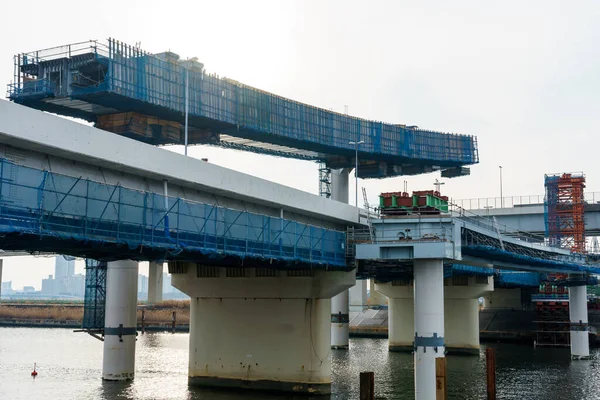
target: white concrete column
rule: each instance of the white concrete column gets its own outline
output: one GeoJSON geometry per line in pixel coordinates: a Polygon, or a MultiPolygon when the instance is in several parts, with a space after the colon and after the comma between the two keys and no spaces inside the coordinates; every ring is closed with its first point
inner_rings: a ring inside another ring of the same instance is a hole
{"type": "MultiPolygon", "coordinates": [[[[347,290],[331,298],[331,348],[342,349],[348,349],[349,345],[349,294],[347,290]]],[[[348,204],[349,200],[349,169],[340,169],[331,171],[331,199],[337,201],[348,204]]]]}
{"type": "Polygon", "coordinates": [[[380,306],[384,306],[388,304],[388,298],[383,294],[375,289],[379,286],[376,284],[374,279],[369,280],[370,284],[368,305],[372,307],[380,306]]]}
{"type": "Polygon", "coordinates": [[[163,263],[150,262],[149,265],[148,292],[148,303],[154,304],[162,301],[163,297],[163,263]]]}
{"type": "Polygon", "coordinates": [[[414,287],[415,299],[414,312],[415,336],[414,369],[415,385],[415,400],[432,400],[436,398],[436,372],[435,359],[445,357],[444,336],[444,302],[443,261],[438,259],[415,260],[414,265],[415,289],[414,287]]]}
{"type": "Polygon", "coordinates": [[[347,204],[349,204],[349,169],[339,169],[331,171],[331,199],[337,201],[347,204]]]}
{"type": "Polygon", "coordinates": [[[172,275],[173,286],[191,296],[191,307],[189,363],[189,381],[190,385],[266,390],[312,394],[328,394],[331,390],[331,298],[338,293],[344,292],[355,283],[355,272],[324,271],[320,270],[292,271],[272,271],[265,268],[223,268],[184,263],[179,263],[177,272],[172,275]]]}
{"type": "Polygon", "coordinates": [[[480,345],[479,312],[479,305],[478,298],[493,293],[494,287],[493,276],[484,277],[466,276],[457,275],[446,279],[444,291],[445,329],[445,335],[444,340],[446,349],[448,354],[455,354],[457,353],[479,355],[480,345]]]}
{"type": "Polygon", "coordinates": [[[0,302],[1,300],[1,291],[2,275],[3,263],[3,259],[0,259],[0,302]]]}
{"type": "Polygon", "coordinates": [[[454,299],[445,299],[444,305],[445,311],[445,345],[449,353],[479,354],[480,344],[479,315],[479,306],[477,298],[456,298],[454,299]]]}
{"type": "Polygon", "coordinates": [[[388,298],[388,345],[390,351],[405,351],[412,352],[414,349],[413,345],[415,329],[414,328],[414,303],[413,298],[388,298]]]}
{"type": "Polygon", "coordinates": [[[349,289],[349,299],[350,305],[349,310],[355,312],[361,312],[368,307],[367,300],[367,283],[368,283],[366,279],[356,281],[356,285],[349,289]]]}
{"type": "Polygon", "coordinates": [[[349,290],[345,290],[332,298],[331,303],[331,348],[338,349],[349,349],[349,290]]]}
{"type": "Polygon", "coordinates": [[[135,370],[135,350],[137,317],[136,319],[137,297],[138,263],[131,260],[122,260],[107,263],[106,297],[105,316],[103,366],[103,379],[117,381],[133,379],[135,370]]]}
{"type": "Polygon", "coordinates": [[[379,283],[375,285],[375,289],[383,297],[387,297],[388,301],[388,345],[390,351],[400,351],[413,352],[414,346],[413,347],[415,333],[414,324],[414,287],[412,281],[396,281],[385,283],[379,283]]]}
{"type": "Polygon", "coordinates": [[[571,355],[572,359],[589,359],[590,355],[589,350],[589,336],[587,300],[587,286],[574,286],[569,288],[569,299],[570,329],[571,355]]]}

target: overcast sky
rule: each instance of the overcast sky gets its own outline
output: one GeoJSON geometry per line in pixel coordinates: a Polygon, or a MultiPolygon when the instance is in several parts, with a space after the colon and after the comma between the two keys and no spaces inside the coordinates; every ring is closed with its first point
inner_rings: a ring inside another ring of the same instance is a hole
{"type": "MultiPolygon", "coordinates": [[[[86,40],[113,37],[154,53],[169,49],[184,57],[198,57],[207,70],[292,99],[342,112],[346,104],[351,115],[394,123],[403,123],[429,129],[478,136],[481,163],[472,167],[470,176],[446,181],[443,192],[454,198],[499,197],[499,165],[503,166],[504,196],[543,194],[543,173],[579,171],[586,172],[589,191],[600,190],[600,174],[597,167],[600,86],[600,1],[426,1],[272,1],[108,1],[96,4],[77,1],[30,1],[24,6],[18,2],[1,2],[0,14],[7,16],[0,27],[0,84],[12,80],[14,54],[86,40]]],[[[190,155],[317,194],[317,165],[310,163],[202,147],[191,149],[190,155]]],[[[13,288],[29,284],[39,288],[41,277],[53,272],[52,260],[6,260],[2,281],[13,281],[13,288]]],[[[406,178],[410,190],[429,189],[439,173],[416,177],[363,181],[372,202],[380,192],[401,190],[406,178]]]]}

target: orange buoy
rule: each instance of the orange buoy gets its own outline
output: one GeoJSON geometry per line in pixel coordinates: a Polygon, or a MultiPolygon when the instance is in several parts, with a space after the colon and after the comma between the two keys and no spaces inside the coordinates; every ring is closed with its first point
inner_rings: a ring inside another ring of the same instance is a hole
{"type": "Polygon", "coordinates": [[[36,363],[34,363],[34,368],[32,372],[31,371],[31,376],[35,378],[38,374],[38,372],[36,370],[36,363]]]}

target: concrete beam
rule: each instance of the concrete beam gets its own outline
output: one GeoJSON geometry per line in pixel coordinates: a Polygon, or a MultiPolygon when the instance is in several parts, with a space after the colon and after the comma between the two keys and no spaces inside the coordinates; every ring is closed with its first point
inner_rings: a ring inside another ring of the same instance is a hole
{"type": "Polygon", "coordinates": [[[328,199],[229,169],[149,145],[69,120],[6,101],[0,101],[0,143],[23,150],[25,159],[30,151],[61,158],[71,163],[70,176],[81,176],[78,165],[85,164],[97,169],[102,168],[160,183],[165,180],[188,191],[199,191],[213,195],[268,207],[275,209],[345,225],[358,223],[358,213],[355,207],[328,199]],[[73,164],[77,163],[78,167],[74,169],[73,164]]]}

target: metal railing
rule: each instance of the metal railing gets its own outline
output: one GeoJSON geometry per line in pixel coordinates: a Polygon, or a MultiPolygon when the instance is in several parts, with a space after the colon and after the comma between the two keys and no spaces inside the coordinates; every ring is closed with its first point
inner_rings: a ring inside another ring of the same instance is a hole
{"type": "MultiPolygon", "coordinates": [[[[451,199],[451,202],[460,207],[466,210],[478,210],[504,208],[511,208],[520,206],[537,205],[544,205],[544,195],[525,195],[523,196],[498,197],[463,199],[451,199]]],[[[600,192],[584,192],[584,201],[589,204],[596,204],[600,203],[600,192]]]]}
{"type": "MultiPolygon", "coordinates": [[[[0,232],[39,236],[40,240],[56,238],[69,242],[72,247],[90,241],[127,244],[131,250],[142,247],[167,250],[174,255],[184,251],[192,253],[191,258],[205,254],[218,254],[279,260],[295,260],[302,263],[345,266],[345,233],[309,225],[290,220],[238,210],[147,192],[67,176],[15,164],[0,158],[0,232]]],[[[36,250],[30,238],[22,240],[23,250],[36,250]]]]}

